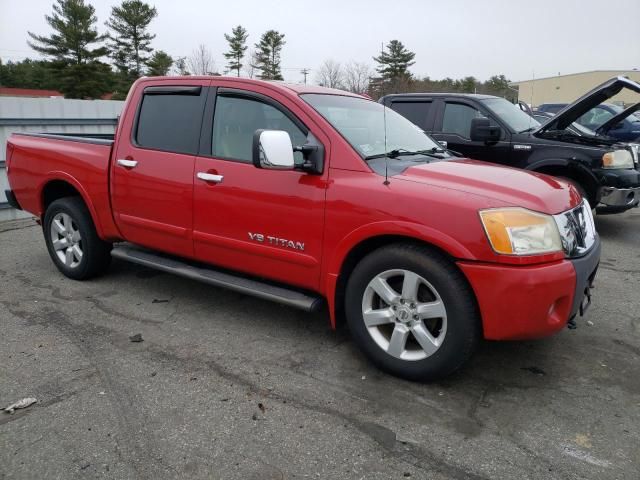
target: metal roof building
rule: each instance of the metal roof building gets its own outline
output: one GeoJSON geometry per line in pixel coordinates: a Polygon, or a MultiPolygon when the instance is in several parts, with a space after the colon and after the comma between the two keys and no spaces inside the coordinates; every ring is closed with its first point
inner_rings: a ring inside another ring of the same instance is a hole
{"type": "MultiPolygon", "coordinates": [[[[640,83],[640,70],[597,70],[585,72],[513,82],[509,84],[518,88],[519,100],[536,107],[544,103],[570,103],[598,85],[613,77],[624,76],[640,83]]],[[[639,95],[628,90],[624,90],[608,101],[612,103],[626,104],[637,103],[640,99],[639,95]]]]}
{"type": "Polygon", "coordinates": [[[67,133],[114,133],[117,119],[122,109],[124,102],[120,101],[100,100],[75,100],[59,98],[33,98],[0,96],[0,221],[28,216],[23,212],[17,211],[11,208],[6,201],[4,190],[8,188],[8,183],[5,170],[6,142],[11,133],[20,132],[67,133]]]}

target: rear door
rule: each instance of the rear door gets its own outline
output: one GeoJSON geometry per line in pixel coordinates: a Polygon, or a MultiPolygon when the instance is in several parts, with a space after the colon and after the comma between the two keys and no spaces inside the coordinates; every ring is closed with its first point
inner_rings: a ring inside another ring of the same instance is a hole
{"type": "MultiPolygon", "coordinates": [[[[327,185],[328,165],[320,176],[297,170],[285,171],[258,169],[252,163],[251,153],[254,132],[259,129],[282,130],[288,132],[294,146],[308,142],[323,146],[327,159],[330,147],[328,138],[317,128],[297,105],[277,92],[261,86],[251,86],[252,90],[233,88],[217,88],[217,95],[210,94],[205,115],[200,154],[197,158],[194,176],[194,243],[195,253],[199,259],[229,268],[318,290],[324,225],[325,196],[327,185]]],[[[296,163],[302,163],[301,153],[296,153],[296,163]]],[[[226,85],[223,79],[214,84],[226,85]]]]}
{"type": "Polygon", "coordinates": [[[392,98],[389,104],[390,108],[403,116],[422,129],[423,131],[428,132],[432,130],[434,121],[434,110],[432,107],[434,103],[431,99],[425,98],[408,97],[404,98],[400,97],[392,98]]]}
{"type": "Polygon", "coordinates": [[[193,224],[193,177],[195,158],[198,148],[203,113],[209,80],[182,81],[177,80],[175,85],[150,86],[137,91],[138,98],[132,98],[133,105],[138,105],[136,114],[128,116],[120,132],[131,132],[130,138],[120,138],[115,147],[111,178],[112,207],[116,224],[127,241],[174,254],[185,256],[193,256],[192,232],[193,224]]]}

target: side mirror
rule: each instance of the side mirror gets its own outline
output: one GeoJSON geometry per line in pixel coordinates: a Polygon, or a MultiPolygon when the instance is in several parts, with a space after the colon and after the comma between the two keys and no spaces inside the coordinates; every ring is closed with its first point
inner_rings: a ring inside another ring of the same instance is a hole
{"type": "Polygon", "coordinates": [[[490,125],[490,120],[484,116],[479,118],[474,118],[471,120],[470,139],[473,141],[478,141],[490,143],[499,141],[501,137],[502,131],[500,127],[490,125]]]}
{"type": "Polygon", "coordinates": [[[264,169],[285,170],[293,170],[295,166],[292,142],[289,135],[286,131],[276,130],[265,130],[261,129],[255,131],[253,138],[252,153],[252,161],[255,167],[264,169]]]}
{"type": "Polygon", "coordinates": [[[444,140],[441,140],[437,142],[446,150],[448,147],[448,142],[444,140]]]}

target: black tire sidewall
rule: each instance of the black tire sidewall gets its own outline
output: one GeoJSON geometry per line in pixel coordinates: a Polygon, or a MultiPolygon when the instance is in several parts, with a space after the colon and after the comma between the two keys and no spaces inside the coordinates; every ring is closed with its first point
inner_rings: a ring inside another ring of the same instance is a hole
{"type": "Polygon", "coordinates": [[[471,355],[480,336],[480,323],[473,294],[464,277],[451,262],[433,250],[401,245],[397,247],[385,247],[364,258],[353,271],[347,285],[345,310],[349,329],[355,341],[369,358],[381,369],[398,376],[412,380],[431,380],[443,377],[458,369],[471,355]],[[362,298],[367,285],[378,274],[391,269],[406,269],[419,274],[433,286],[441,297],[447,311],[447,331],[443,343],[434,354],[422,360],[416,361],[400,360],[388,354],[377,345],[366,328],[362,315],[362,298]]]}
{"type": "Polygon", "coordinates": [[[68,197],[56,200],[49,205],[44,216],[43,231],[48,251],[56,267],[66,276],[73,279],[82,280],[96,275],[107,266],[110,258],[108,245],[99,238],[89,212],[83,201],[77,197],[68,197]],[[51,239],[51,224],[55,216],[60,213],[67,213],[78,228],[82,241],[82,258],[79,265],[73,268],[68,267],[58,258],[51,239]]]}

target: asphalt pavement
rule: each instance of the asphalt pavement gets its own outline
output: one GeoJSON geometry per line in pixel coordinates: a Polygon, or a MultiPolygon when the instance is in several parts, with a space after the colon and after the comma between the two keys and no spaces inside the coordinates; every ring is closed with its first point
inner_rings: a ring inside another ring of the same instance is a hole
{"type": "Polygon", "coordinates": [[[310,314],[115,260],[108,275],[89,282],[77,282],[61,276],[48,258],[40,227],[30,222],[0,223],[0,407],[25,397],[37,397],[38,403],[12,414],[0,413],[0,479],[163,478],[270,479],[624,479],[640,479],[640,209],[620,215],[597,217],[597,227],[603,240],[603,253],[592,306],[575,330],[566,330],[551,338],[532,342],[485,342],[464,371],[436,384],[410,383],[379,372],[357,351],[345,328],[331,331],[326,313],[310,314]],[[130,337],[140,333],[143,342],[132,342],[130,337]]]}

